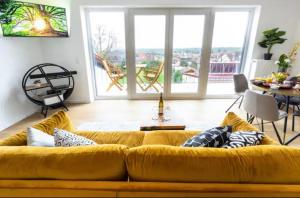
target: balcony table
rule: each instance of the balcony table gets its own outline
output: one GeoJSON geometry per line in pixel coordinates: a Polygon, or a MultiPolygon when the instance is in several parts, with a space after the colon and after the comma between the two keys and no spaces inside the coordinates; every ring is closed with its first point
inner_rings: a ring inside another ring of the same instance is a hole
{"type": "MultiPolygon", "coordinates": [[[[286,110],[287,114],[289,113],[289,109],[290,99],[291,97],[300,96],[300,90],[291,88],[292,89],[272,89],[267,87],[254,85],[255,84],[251,83],[252,89],[257,91],[261,91],[264,93],[270,93],[274,95],[281,95],[285,96],[286,100],[286,110]]],[[[284,137],[283,142],[285,142],[285,138],[287,129],[287,125],[288,117],[286,117],[284,121],[284,137]]],[[[285,143],[287,145],[297,138],[299,135],[300,137],[300,133],[296,135],[295,136],[285,143]]]]}

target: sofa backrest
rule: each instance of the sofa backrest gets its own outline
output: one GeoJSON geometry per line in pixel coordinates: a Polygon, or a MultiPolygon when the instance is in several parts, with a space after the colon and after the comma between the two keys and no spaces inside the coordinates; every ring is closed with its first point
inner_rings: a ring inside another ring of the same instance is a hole
{"type": "Polygon", "coordinates": [[[98,131],[75,131],[76,134],[83,136],[96,142],[99,144],[121,144],[125,145],[129,147],[134,147],[141,146],[143,143],[145,132],[139,131],[127,131],[117,132],[108,131],[110,132],[98,131]]]}
{"type": "MultiPolygon", "coordinates": [[[[143,145],[147,145],[156,144],[178,146],[184,143],[186,140],[199,133],[201,131],[153,131],[149,132],[135,131],[110,132],[98,131],[75,131],[72,123],[68,115],[63,111],[59,111],[43,121],[32,126],[51,135],[53,134],[54,128],[58,128],[73,132],[86,137],[100,144],[121,144],[125,145],[129,147],[134,147],[143,145]]],[[[234,113],[230,112],[225,117],[220,126],[229,125],[233,126],[233,131],[246,130],[258,131],[258,129],[241,118],[234,113]]],[[[18,146],[27,145],[27,133],[24,129],[24,131],[0,141],[0,146],[18,146]]],[[[267,136],[263,140],[262,144],[277,144],[276,142],[267,136]]]]}

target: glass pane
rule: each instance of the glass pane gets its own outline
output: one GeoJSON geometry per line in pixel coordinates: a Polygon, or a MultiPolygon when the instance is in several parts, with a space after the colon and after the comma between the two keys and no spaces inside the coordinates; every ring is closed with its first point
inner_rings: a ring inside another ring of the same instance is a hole
{"type": "Polygon", "coordinates": [[[116,96],[123,95],[127,94],[127,79],[126,75],[127,71],[126,67],[125,48],[125,35],[124,16],[124,12],[90,12],[90,20],[91,28],[93,53],[94,61],[94,65],[96,89],[97,96],[116,96]]]}
{"type": "Polygon", "coordinates": [[[210,67],[208,80],[207,95],[217,95],[232,94],[234,93],[233,78],[233,74],[241,72],[241,65],[242,55],[244,47],[244,43],[248,24],[249,12],[217,12],[215,16],[215,22],[211,56],[210,61],[210,67]]]}
{"type": "Polygon", "coordinates": [[[136,73],[136,89],[137,93],[154,93],[163,92],[164,76],[163,67],[164,67],[165,33],[165,15],[136,15],[135,18],[135,41],[136,73]]]}
{"type": "Polygon", "coordinates": [[[174,18],[173,46],[172,71],[172,76],[171,93],[198,93],[198,86],[200,63],[202,43],[204,28],[204,22],[205,16],[201,15],[175,15],[174,18]]]}

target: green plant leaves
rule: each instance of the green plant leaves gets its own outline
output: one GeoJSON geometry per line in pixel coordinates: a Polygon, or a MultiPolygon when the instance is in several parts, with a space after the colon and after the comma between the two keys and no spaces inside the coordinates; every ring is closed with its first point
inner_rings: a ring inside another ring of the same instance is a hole
{"type": "Polygon", "coordinates": [[[279,28],[272,28],[274,29],[266,30],[263,32],[264,38],[262,41],[258,42],[258,45],[263,48],[268,48],[268,53],[270,53],[270,51],[273,45],[277,44],[281,44],[285,42],[288,39],[282,38],[280,38],[286,34],[286,32],[284,31],[280,31],[279,28]]]}

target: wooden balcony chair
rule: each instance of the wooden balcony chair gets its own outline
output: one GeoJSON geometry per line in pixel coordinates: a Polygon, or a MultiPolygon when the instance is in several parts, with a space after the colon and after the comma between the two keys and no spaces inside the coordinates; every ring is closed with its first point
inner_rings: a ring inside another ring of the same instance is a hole
{"type": "Polygon", "coordinates": [[[163,70],[164,66],[164,62],[162,62],[158,67],[144,68],[143,72],[143,76],[142,76],[148,83],[149,84],[144,87],[139,83],[145,84],[147,83],[138,75],[137,74],[137,78],[142,82],[138,83],[138,84],[143,91],[147,91],[148,89],[152,87],[158,92],[160,92],[156,85],[157,83],[162,89],[163,87],[163,86],[158,80],[159,77],[163,70]]]}
{"type": "Polygon", "coordinates": [[[111,81],[111,82],[107,88],[106,90],[107,92],[114,86],[115,86],[121,91],[123,91],[123,85],[118,81],[122,79],[127,75],[120,68],[114,65],[104,58],[97,54],[95,56],[97,61],[103,66],[107,74],[111,81]]]}

